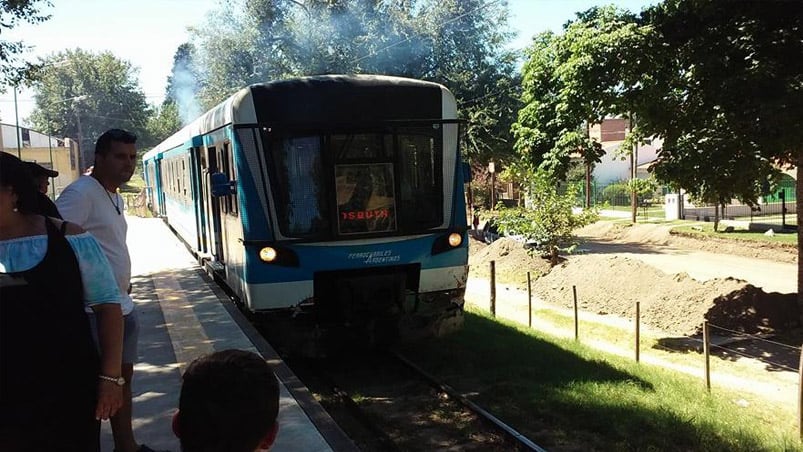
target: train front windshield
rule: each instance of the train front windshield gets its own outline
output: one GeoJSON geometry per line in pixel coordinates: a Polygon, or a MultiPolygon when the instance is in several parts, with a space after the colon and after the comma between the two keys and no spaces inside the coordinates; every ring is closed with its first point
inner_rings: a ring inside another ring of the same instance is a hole
{"type": "Polygon", "coordinates": [[[268,142],[268,160],[279,227],[284,237],[327,239],[382,235],[413,234],[440,226],[443,222],[443,175],[442,128],[436,124],[423,127],[404,127],[378,132],[366,131],[347,133],[273,135],[268,142]]]}

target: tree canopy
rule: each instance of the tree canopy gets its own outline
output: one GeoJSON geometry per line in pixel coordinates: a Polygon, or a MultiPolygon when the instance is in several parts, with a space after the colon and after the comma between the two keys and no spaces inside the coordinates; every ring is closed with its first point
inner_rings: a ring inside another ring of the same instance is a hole
{"type": "MultiPolygon", "coordinates": [[[[0,35],[5,30],[11,30],[22,22],[26,22],[34,24],[42,22],[51,17],[40,12],[41,6],[53,6],[49,0],[1,0],[0,5],[0,35]]],[[[20,58],[26,49],[24,42],[0,39],[0,62],[4,63],[0,67],[0,90],[4,90],[9,85],[17,85],[26,80],[28,72],[36,66],[23,62],[20,58]]]]}
{"type": "MultiPolygon", "coordinates": [[[[518,109],[517,80],[514,53],[504,48],[511,37],[507,24],[508,7],[503,3],[480,0],[410,0],[398,1],[376,0],[242,0],[225,4],[208,15],[207,25],[191,29],[191,66],[204,70],[186,71],[195,74],[186,81],[193,85],[202,111],[212,107],[244,85],[289,77],[337,73],[371,73],[418,78],[444,84],[456,95],[460,116],[469,121],[464,149],[467,155],[485,164],[495,156],[510,155],[509,127],[518,109]]],[[[179,112],[186,107],[178,100],[179,112]]]]}
{"type": "MultiPolygon", "coordinates": [[[[569,150],[557,145],[568,138],[581,119],[599,120],[606,115],[630,117],[633,127],[629,143],[656,136],[664,141],[652,169],[659,181],[683,189],[702,200],[718,204],[737,198],[749,204],[756,202],[784,166],[792,164],[798,167],[798,182],[803,174],[803,84],[803,2],[780,2],[693,0],[666,0],[636,15],[610,8],[595,8],[580,14],[560,35],[541,35],[530,48],[524,74],[523,108],[513,129],[517,140],[516,147],[524,160],[561,174],[569,150]]],[[[803,184],[797,183],[798,224],[803,223],[803,184]]],[[[799,294],[803,298],[803,263],[799,268],[799,294]]]]}
{"type": "Polygon", "coordinates": [[[129,130],[140,136],[139,146],[147,146],[150,141],[146,127],[150,110],[137,78],[137,72],[130,63],[119,59],[109,52],[93,53],[78,49],[59,52],[42,61],[34,85],[36,106],[30,118],[35,128],[47,133],[77,138],[82,150],[81,167],[91,166],[94,140],[107,129],[115,127],[129,130]]]}

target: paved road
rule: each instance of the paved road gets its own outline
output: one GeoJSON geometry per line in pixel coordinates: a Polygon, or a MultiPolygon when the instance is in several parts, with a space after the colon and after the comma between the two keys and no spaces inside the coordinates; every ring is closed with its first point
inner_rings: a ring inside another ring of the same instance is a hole
{"type": "MultiPolygon", "coordinates": [[[[769,292],[794,293],[797,289],[797,264],[775,262],[768,260],[700,251],[679,249],[667,246],[626,243],[589,238],[580,248],[580,252],[600,254],[613,254],[639,260],[671,274],[683,272],[700,281],[705,281],[710,279],[731,277],[744,280],[769,292]]],[[[574,255],[569,259],[582,258],[582,255],[574,255]]]]}

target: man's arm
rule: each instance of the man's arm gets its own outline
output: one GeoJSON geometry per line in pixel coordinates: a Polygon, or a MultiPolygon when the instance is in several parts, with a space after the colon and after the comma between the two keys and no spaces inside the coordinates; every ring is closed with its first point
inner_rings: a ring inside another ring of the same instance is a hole
{"type": "Polygon", "coordinates": [[[91,209],[91,202],[89,197],[75,189],[74,187],[68,186],[60,195],[56,201],[56,205],[64,220],[78,225],[83,227],[85,225],[91,209]]]}

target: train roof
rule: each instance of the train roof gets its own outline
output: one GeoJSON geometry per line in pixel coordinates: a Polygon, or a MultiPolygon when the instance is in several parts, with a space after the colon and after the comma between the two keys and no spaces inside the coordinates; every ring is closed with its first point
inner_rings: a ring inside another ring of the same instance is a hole
{"type": "MultiPolygon", "coordinates": [[[[454,99],[448,89],[437,83],[401,77],[377,75],[324,75],[294,78],[250,85],[240,90],[190,123],[142,156],[145,161],[155,155],[182,145],[196,137],[232,123],[247,124],[258,123],[253,100],[255,93],[300,92],[304,90],[330,90],[334,88],[341,90],[360,88],[379,89],[384,87],[417,88],[429,87],[448,94],[454,104],[454,99]]],[[[457,119],[456,108],[450,108],[444,112],[443,119],[457,119]]],[[[438,113],[441,113],[439,105],[438,113]]]]}

